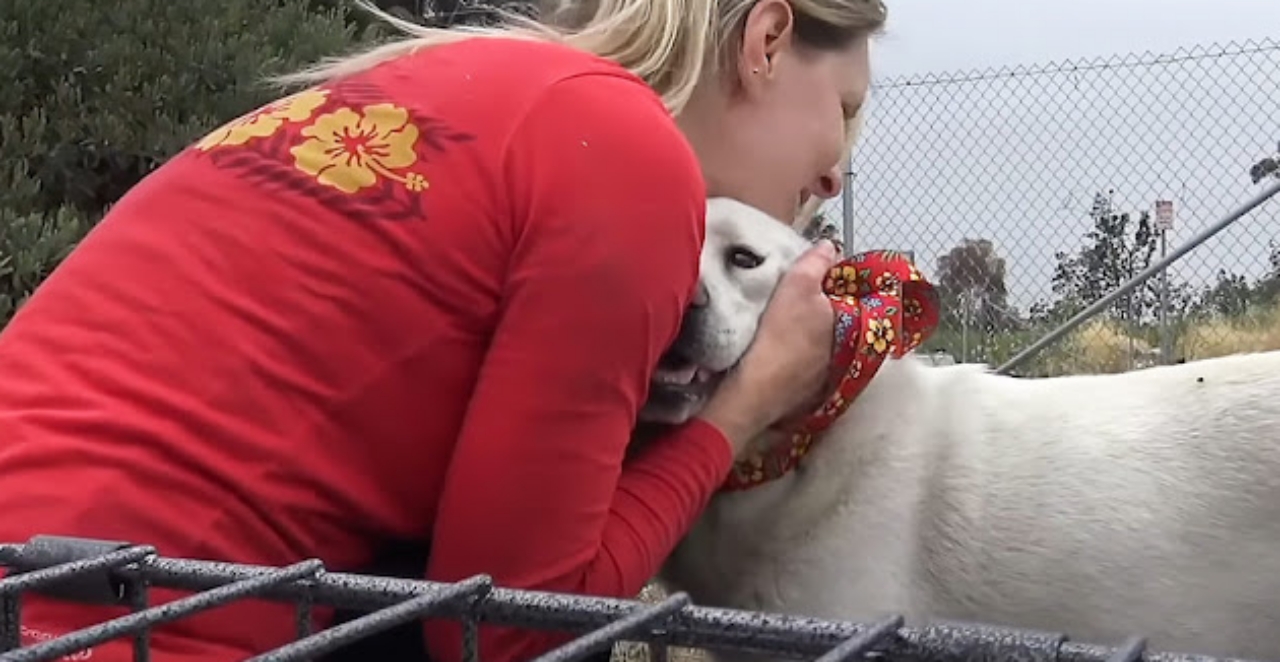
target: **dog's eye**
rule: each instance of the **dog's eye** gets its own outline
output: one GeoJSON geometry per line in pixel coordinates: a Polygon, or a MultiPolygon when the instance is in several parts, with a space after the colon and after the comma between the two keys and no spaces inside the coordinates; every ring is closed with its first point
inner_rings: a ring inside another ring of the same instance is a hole
{"type": "Polygon", "coordinates": [[[744,247],[738,246],[731,248],[728,252],[728,261],[733,267],[741,269],[753,269],[759,267],[764,261],[764,257],[744,247]]]}

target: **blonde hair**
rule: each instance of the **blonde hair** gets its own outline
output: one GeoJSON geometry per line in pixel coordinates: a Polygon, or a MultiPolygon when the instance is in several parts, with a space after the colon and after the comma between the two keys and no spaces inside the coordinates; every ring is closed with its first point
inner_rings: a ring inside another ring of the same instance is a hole
{"type": "MultiPolygon", "coordinates": [[[[510,12],[495,10],[503,21],[498,26],[438,28],[427,27],[395,17],[374,7],[368,0],[357,0],[358,5],[405,33],[406,37],[353,55],[327,59],[301,71],[274,78],[281,85],[311,85],[350,75],[424,48],[471,38],[498,37],[545,40],[561,43],[613,61],[647,82],[661,97],[672,114],[679,115],[701,81],[732,61],[745,21],[756,0],[542,0],[542,21],[535,21],[510,12]]],[[[886,19],[886,8],[880,0],[789,0],[796,20],[795,35],[800,44],[819,49],[836,49],[881,30],[886,19]]]]}

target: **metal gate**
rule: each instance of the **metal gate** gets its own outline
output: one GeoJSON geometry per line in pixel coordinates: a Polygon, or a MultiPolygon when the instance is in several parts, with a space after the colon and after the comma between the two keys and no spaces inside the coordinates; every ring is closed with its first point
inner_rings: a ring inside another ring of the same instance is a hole
{"type": "Polygon", "coordinates": [[[1117,648],[1072,642],[1064,634],[1004,629],[979,625],[935,625],[918,628],[904,627],[901,616],[874,623],[857,623],[699,607],[680,592],[654,605],[638,601],[574,596],[501,588],[482,575],[451,584],[327,572],[318,559],[283,567],[254,566],[160,557],[152,547],[119,542],[38,535],[24,544],[0,544],[0,563],[11,571],[0,583],[0,662],[49,662],[114,639],[132,638],[137,662],[149,661],[149,629],[245,598],[264,599],[293,603],[297,616],[296,641],[252,658],[255,662],[309,660],[398,625],[427,617],[456,619],[464,624],[464,658],[469,662],[484,659],[475,642],[479,623],[570,632],[580,636],[537,659],[541,662],[568,662],[606,653],[616,641],[649,642],[652,661],[665,660],[667,645],[770,654],[780,657],[830,662],[861,659],[955,662],[997,661],[1040,662],[1127,662],[1131,661],[1210,662],[1210,657],[1147,652],[1143,638],[1133,638],[1117,648]],[[22,648],[20,598],[26,592],[86,603],[130,606],[130,614],[22,648]],[[316,606],[371,610],[368,615],[313,633],[311,613],[316,606]],[[187,590],[191,595],[157,606],[148,606],[149,587],[187,590]]]}

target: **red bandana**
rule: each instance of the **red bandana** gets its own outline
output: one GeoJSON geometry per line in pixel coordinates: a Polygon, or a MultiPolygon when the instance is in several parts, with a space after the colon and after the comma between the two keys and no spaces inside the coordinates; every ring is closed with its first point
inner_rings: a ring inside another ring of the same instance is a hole
{"type": "Polygon", "coordinates": [[[815,436],[829,427],[864,389],[888,356],[901,357],[919,345],[932,334],[938,324],[939,303],[936,291],[904,254],[893,251],[873,251],[855,255],[833,266],[823,284],[836,315],[835,348],[832,364],[832,376],[837,386],[823,405],[790,434],[788,443],[780,443],[759,454],[738,460],[722,489],[728,492],[747,489],[780,477],[795,468],[808,451],[815,436]]]}

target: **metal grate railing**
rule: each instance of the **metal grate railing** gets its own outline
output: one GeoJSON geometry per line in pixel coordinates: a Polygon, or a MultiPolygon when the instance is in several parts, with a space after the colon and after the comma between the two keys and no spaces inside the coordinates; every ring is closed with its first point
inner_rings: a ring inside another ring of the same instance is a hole
{"type": "Polygon", "coordinates": [[[10,571],[0,582],[0,662],[39,662],[55,660],[115,639],[132,638],[135,661],[149,661],[149,629],[242,599],[267,599],[295,604],[297,619],[296,641],[251,658],[254,662],[308,660],[404,623],[428,617],[457,619],[464,624],[464,658],[469,662],[483,659],[476,643],[480,623],[576,633],[579,637],[537,659],[541,662],[569,662],[607,653],[617,641],[649,642],[651,661],[666,660],[666,646],[683,646],[833,662],[862,659],[956,662],[1016,660],[1020,662],[1210,662],[1211,657],[1147,652],[1144,639],[1134,638],[1117,648],[1072,642],[1063,634],[1003,629],[979,625],[938,625],[909,629],[899,616],[868,624],[700,607],[680,592],[658,603],[513,590],[494,586],[488,576],[478,576],[453,584],[327,572],[318,559],[283,567],[266,567],[161,557],[152,547],[119,542],[37,535],[25,544],[0,544],[0,563],[10,571]],[[81,603],[128,605],[132,613],[26,647],[20,647],[21,596],[28,592],[81,603]],[[372,611],[364,616],[314,633],[311,628],[312,610],[318,606],[372,611]],[[157,606],[148,606],[149,587],[187,590],[188,596],[157,606]]]}

